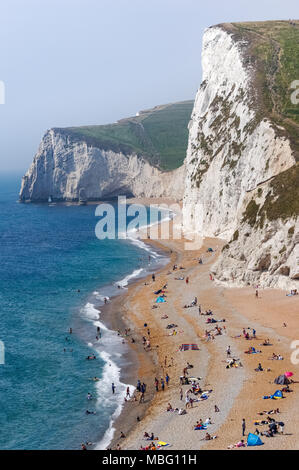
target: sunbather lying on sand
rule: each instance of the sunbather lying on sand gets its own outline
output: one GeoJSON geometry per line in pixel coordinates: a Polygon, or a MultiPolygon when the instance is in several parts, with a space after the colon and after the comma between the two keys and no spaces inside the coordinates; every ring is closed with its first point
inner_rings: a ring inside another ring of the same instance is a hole
{"type": "Polygon", "coordinates": [[[257,350],[253,347],[251,347],[246,351],[244,352],[247,354],[251,354],[260,353],[263,351],[257,350]]]}
{"type": "Polygon", "coordinates": [[[259,415],[268,414],[268,415],[272,414],[276,414],[280,413],[280,412],[279,408],[276,409],[267,411],[263,411],[258,413],[259,415]]]}
{"type": "Polygon", "coordinates": [[[210,310],[206,310],[205,312],[201,312],[201,316],[202,315],[208,316],[213,315],[213,312],[210,310]]]}
{"type": "Polygon", "coordinates": [[[235,444],[230,445],[226,448],[230,449],[244,447],[246,447],[246,445],[243,439],[241,440],[235,444]]]}
{"type": "Polygon", "coordinates": [[[209,440],[216,439],[217,437],[217,435],[215,435],[213,436],[208,433],[206,433],[205,438],[201,440],[209,440]]]}
{"type": "Polygon", "coordinates": [[[270,346],[271,344],[270,345],[270,340],[269,339],[265,339],[263,343],[261,343],[261,345],[266,346],[270,346]]]}
{"type": "Polygon", "coordinates": [[[274,353],[273,352],[272,357],[267,358],[270,360],[283,360],[283,358],[279,353],[278,355],[274,353]]]}

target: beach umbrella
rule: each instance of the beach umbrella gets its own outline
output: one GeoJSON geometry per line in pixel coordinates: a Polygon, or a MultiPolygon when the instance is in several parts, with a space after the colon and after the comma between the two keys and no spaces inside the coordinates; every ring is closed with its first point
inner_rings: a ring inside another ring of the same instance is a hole
{"type": "Polygon", "coordinates": [[[287,377],[290,377],[294,375],[292,372],[288,371],[287,373],[286,371],[284,375],[287,377]]]}

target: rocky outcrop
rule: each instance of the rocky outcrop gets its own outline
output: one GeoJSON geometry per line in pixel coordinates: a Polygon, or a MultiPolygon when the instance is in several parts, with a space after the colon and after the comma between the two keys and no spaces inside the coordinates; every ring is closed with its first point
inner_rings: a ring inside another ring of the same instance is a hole
{"type": "Polygon", "coordinates": [[[83,140],[74,139],[66,133],[55,129],[51,129],[45,133],[37,153],[30,168],[23,178],[20,194],[20,201],[47,201],[50,195],[54,201],[77,201],[82,190],[87,200],[98,200],[119,195],[128,195],[138,197],[166,197],[178,199],[182,199],[184,179],[184,166],[176,170],[164,172],[152,165],[143,157],[134,153],[114,151],[89,145],[83,140]]]}
{"type": "Polygon", "coordinates": [[[189,128],[189,140],[186,161],[186,171],[183,216],[185,233],[199,233],[204,236],[218,237],[227,241],[213,269],[215,276],[219,281],[241,285],[248,284],[287,288],[298,287],[299,270],[298,263],[298,170],[294,149],[285,129],[276,123],[261,105],[261,92],[257,78],[258,63],[251,54],[250,39],[239,34],[231,27],[220,25],[206,30],[204,35],[202,57],[203,80],[197,94],[189,128]]]}

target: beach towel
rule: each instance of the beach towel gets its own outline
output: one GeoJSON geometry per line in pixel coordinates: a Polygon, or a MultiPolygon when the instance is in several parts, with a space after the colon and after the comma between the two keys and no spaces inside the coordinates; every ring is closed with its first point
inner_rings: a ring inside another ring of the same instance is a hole
{"type": "Polygon", "coordinates": [[[159,441],[157,445],[157,448],[165,447],[170,445],[170,444],[163,441],[159,441]]]}
{"type": "Polygon", "coordinates": [[[247,446],[256,446],[263,445],[263,443],[258,435],[251,433],[249,433],[247,439],[247,446]]]}
{"type": "Polygon", "coordinates": [[[163,297],[159,296],[156,300],[156,303],[162,303],[167,301],[163,298],[163,297]]]}
{"type": "Polygon", "coordinates": [[[203,425],[197,426],[193,429],[195,430],[206,430],[207,429],[207,425],[205,424],[201,424],[203,425]]]}
{"type": "Polygon", "coordinates": [[[194,350],[199,350],[198,345],[196,344],[182,344],[180,348],[181,351],[194,350]]]}

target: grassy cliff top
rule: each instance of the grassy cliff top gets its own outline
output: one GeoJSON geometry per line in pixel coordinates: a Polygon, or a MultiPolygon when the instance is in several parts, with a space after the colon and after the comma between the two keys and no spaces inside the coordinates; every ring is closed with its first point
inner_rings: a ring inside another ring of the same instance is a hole
{"type": "Polygon", "coordinates": [[[299,86],[299,20],[291,20],[287,21],[267,21],[259,22],[227,23],[219,25],[247,44],[244,48],[245,61],[254,72],[254,92],[257,97],[257,103],[261,118],[268,117],[276,124],[284,127],[286,136],[290,139],[294,150],[299,156],[299,144],[298,140],[299,124],[299,103],[292,102],[291,97],[295,98],[295,88],[299,86]]]}
{"type": "Polygon", "coordinates": [[[120,120],[116,123],[112,124],[79,127],[61,128],[55,130],[69,136],[75,140],[83,140],[88,144],[106,150],[110,150],[127,154],[135,153],[146,158],[152,164],[163,170],[172,170],[181,166],[184,160],[187,148],[188,134],[187,126],[190,119],[194,101],[189,101],[174,103],[158,106],[148,110],[140,111],[136,116],[120,120]]]}

